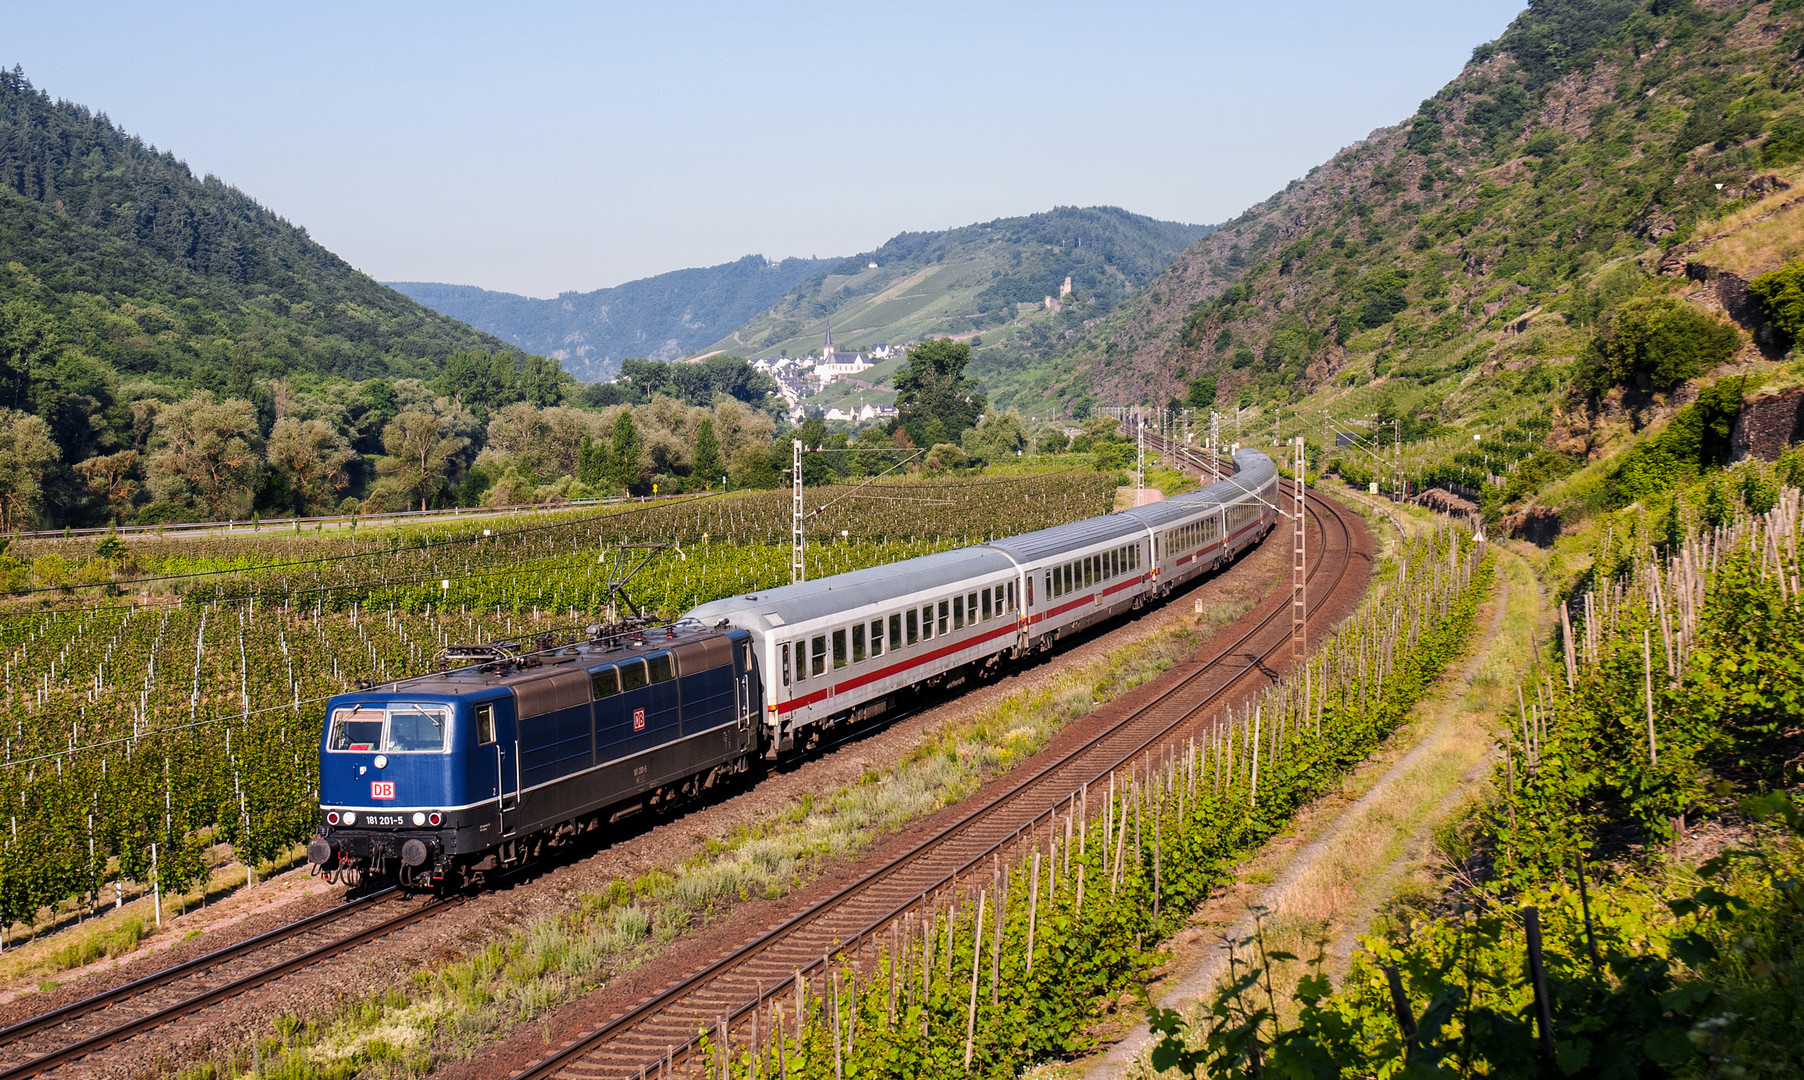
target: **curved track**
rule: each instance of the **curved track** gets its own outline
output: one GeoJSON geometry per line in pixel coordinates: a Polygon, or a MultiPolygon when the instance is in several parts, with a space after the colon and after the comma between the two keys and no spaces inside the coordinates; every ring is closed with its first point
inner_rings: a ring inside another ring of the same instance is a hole
{"type": "MultiPolygon", "coordinates": [[[[1167,740],[1200,727],[1221,706],[1276,675],[1268,663],[1287,658],[1290,646],[1290,604],[1282,596],[1222,652],[1086,742],[1037,764],[1005,785],[976,797],[964,813],[882,866],[877,866],[756,937],[597,1027],[516,1075],[512,1079],[632,1077],[686,1055],[698,1031],[751,1016],[772,993],[781,993],[793,977],[822,963],[830,952],[856,950],[930,896],[988,867],[989,860],[1058,813],[1083,785],[1096,782],[1167,740]]],[[[1311,615],[1364,583],[1349,576],[1357,533],[1349,511],[1311,493],[1308,508],[1319,538],[1310,568],[1311,615]]]]}
{"type": "Polygon", "coordinates": [[[452,897],[408,902],[392,887],[338,905],[317,914],[0,1029],[0,1080],[34,1076],[63,1066],[139,1034],[429,917],[458,898],[452,897]],[[326,933],[347,921],[353,925],[349,933],[326,933]]]}

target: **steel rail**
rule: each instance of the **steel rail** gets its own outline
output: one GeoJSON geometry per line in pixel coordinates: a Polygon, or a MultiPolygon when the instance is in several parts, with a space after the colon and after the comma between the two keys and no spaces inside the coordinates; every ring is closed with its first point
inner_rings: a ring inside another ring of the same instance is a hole
{"type": "MultiPolygon", "coordinates": [[[[124,1040],[365,943],[426,918],[448,906],[463,902],[460,896],[437,898],[359,931],[308,950],[296,956],[262,968],[139,1017],[91,1035],[53,1051],[0,1070],[0,1080],[31,1077],[59,1067],[124,1040]]],[[[342,907],[326,912],[342,918],[346,913],[342,907]]]]}

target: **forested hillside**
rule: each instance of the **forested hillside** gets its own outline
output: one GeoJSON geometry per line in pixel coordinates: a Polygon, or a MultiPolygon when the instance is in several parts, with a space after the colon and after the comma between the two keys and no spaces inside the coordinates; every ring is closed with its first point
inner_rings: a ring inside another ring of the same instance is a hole
{"type": "MultiPolygon", "coordinates": [[[[1797,2],[1538,0],[1496,41],[1478,48],[1466,70],[1404,122],[1353,145],[1184,252],[1141,297],[1064,354],[1033,387],[1036,395],[1069,402],[1160,403],[1186,398],[1197,377],[1214,374],[1218,402],[1295,400],[1333,381],[1404,380],[1438,400],[1454,392],[1463,373],[1482,367],[1514,331],[1594,326],[1610,307],[1662,273],[1662,261],[1704,222],[1774,194],[1791,181],[1766,177],[1804,157],[1804,101],[1797,95],[1804,27],[1797,2]]],[[[1549,359],[1577,355],[1571,342],[1542,340],[1549,359]]],[[[1663,270],[1684,279],[1683,257],[1663,270]]]]}
{"type": "MultiPolygon", "coordinates": [[[[428,375],[455,349],[504,349],[501,343],[423,307],[361,274],[289,223],[217,177],[196,178],[174,154],[151,147],[85,106],[51,100],[16,69],[0,75],[0,294],[7,304],[9,339],[18,337],[21,322],[42,321],[40,355],[64,348],[79,350],[80,364],[221,390],[233,378],[306,372],[364,378],[379,375],[428,375]]],[[[44,355],[22,359],[16,342],[7,348],[10,362],[45,365],[44,355]]]]}
{"type": "Polygon", "coordinates": [[[413,282],[388,282],[392,288],[441,313],[464,321],[527,351],[558,358],[565,368],[586,382],[615,378],[625,357],[667,360],[700,351],[780,300],[796,283],[828,264],[828,260],[792,258],[776,261],[750,255],[730,263],[675,271],[585,293],[569,292],[548,301],[468,286],[413,282]]]}
{"type": "Polygon", "coordinates": [[[975,364],[980,370],[994,354],[1013,353],[1105,315],[1162,270],[1179,251],[1209,231],[1209,227],[1161,221],[1110,207],[1060,209],[935,232],[904,232],[875,249],[830,264],[805,279],[767,311],[715,343],[714,347],[746,355],[796,354],[820,348],[829,319],[837,346],[851,348],[945,336],[985,336],[975,364]],[[1066,277],[1074,292],[1061,303],[1063,321],[1032,336],[1016,321],[1048,296],[1059,298],[1066,277]]]}

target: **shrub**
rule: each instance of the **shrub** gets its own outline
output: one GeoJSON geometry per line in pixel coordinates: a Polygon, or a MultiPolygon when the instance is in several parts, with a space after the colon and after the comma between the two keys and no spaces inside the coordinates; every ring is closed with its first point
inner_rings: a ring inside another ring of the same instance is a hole
{"type": "Polygon", "coordinates": [[[1758,276],[1749,283],[1748,290],[1757,299],[1768,322],[1790,343],[1804,336],[1804,261],[1795,261],[1773,272],[1758,276]]]}
{"type": "Polygon", "coordinates": [[[1729,359],[1741,341],[1734,326],[1672,297],[1635,297],[1618,306],[1579,363],[1578,384],[1591,393],[1602,393],[1613,387],[1641,381],[1656,389],[1669,389],[1729,359]]]}

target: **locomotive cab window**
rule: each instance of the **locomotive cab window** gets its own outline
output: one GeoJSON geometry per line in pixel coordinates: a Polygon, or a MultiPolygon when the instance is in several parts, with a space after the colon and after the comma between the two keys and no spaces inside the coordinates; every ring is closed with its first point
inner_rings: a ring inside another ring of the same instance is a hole
{"type": "Polygon", "coordinates": [[[449,712],[442,707],[424,707],[417,705],[402,705],[389,708],[388,733],[383,749],[392,753],[419,753],[442,752],[446,747],[449,722],[449,712]]]}
{"type": "Polygon", "coordinates": [[[493,703],[482,703],[474,706],[473,711],[476,739],[477,745],[486,745],[496,741],[493,716],[493,703]]]}
{"type": "Polygon", "coordinates": [[[622,692],[639,689],[648,685],[645,661],[637,659],[623,662],[618,667],[622,692]]]}
{"type": "Polygon", "coordinates": [[[620,688],[617,669],[608,667],[590,673],[592,697],[597,700],[618,694],[620,688]]]}
{"type": "Polygon", "coordinates": [[[333,718],[331,738],[329,744],[330,749],[336,751],[368,752],[380,749],[386,713],[379,709],[367,709],[360,705],[348,709],[336,710],[333,718]]]}

